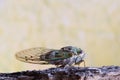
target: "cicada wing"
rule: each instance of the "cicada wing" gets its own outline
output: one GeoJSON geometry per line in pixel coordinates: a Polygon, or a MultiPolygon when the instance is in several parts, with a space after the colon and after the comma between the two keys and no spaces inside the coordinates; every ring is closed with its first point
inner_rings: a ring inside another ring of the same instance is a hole
{"type": "Polygon", "coordinates": [[[16,55],[15,55],[18,60],[28,63],[39,64],[50,64],[48,62],[43,60],[41,62],[40,56],[43,55],[47,54],[49,52],[55,50],[53,49],[49,49],[41,47],[36,47],[38,48],[32,48],[20,51],[21,52],[16,53],[16,55]]]}

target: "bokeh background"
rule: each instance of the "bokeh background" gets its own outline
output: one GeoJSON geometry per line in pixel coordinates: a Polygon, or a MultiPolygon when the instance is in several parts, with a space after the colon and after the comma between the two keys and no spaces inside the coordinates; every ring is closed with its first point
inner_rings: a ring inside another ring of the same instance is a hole
{"type": "Polygon", "coordinates": [[[61,47],[70,45],[82,48],[87,54],[86,59],[86,66],[90,66],[95,67],[93,66],[115,65],[120,65],[120,0],[18,0],[0,0],[0,72],[11,72],[27,70],[42,69],[49,68],[55,66],[50,65],[44,66],[46,65],[38,65],[20,62],[21,61],[16,60],[15,56],[15,53],[21,50],[34,47],[43,47],[59,49],[61,47]]]}

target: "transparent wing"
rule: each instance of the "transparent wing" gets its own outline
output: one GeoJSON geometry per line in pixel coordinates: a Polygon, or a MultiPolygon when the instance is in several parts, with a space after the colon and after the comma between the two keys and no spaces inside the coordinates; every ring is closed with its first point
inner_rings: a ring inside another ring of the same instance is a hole
{"type": "Polygon", "coordinates": [[[48,62],[46,61],[41,61],[40,59],[40,55],[44,55],[51,51],[55,50],[53,49],[49,49],[41,47],[36,47],[38,48],[32,48],[20,51],[21,52],[16,53],[16,55],[15,55],[18,60],[29,63],[38,64],[48,64],[48,62]]]}

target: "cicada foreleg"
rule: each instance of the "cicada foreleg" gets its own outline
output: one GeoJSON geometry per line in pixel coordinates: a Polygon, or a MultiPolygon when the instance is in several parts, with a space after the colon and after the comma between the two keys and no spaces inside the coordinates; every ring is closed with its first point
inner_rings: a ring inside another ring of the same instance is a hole
{"type": "Polygon", "coordinates": [[[83,60],[79,63],[78,64],[78,68],[83,61],[83,66],[86,67],[85,60],[83,60]]]}

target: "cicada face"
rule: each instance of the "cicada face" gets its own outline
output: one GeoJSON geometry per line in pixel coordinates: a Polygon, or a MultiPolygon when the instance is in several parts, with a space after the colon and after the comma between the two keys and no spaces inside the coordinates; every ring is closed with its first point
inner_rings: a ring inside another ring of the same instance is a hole
{"type": "Polygon", "coordinates": [[[72,53],[72,55],[68,60],[67,58],[67,62],[65,59],[64,63],[67,63],[64,65],[72,65],[73,63],[76,64],[81,64],[79,63],[84,62],[84,66],[85,66],[85,62],[84,59],[85,55],[84,51],[79,48],[71,46],[65,46],[67,47],[63,47],[62,46],[61,51],[65,52],[72,53]]]}
{"type": "Polygon", "coordinates": [[[82,53],[83,51],[79,48],[71,46],[65,46],[67,47],[63,47],[60,49],[64,52],[69,52],[70,54],[70,52],[74,54],[75,55],[83,54],[82,53]]]}

